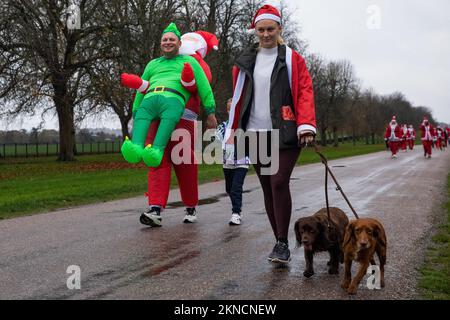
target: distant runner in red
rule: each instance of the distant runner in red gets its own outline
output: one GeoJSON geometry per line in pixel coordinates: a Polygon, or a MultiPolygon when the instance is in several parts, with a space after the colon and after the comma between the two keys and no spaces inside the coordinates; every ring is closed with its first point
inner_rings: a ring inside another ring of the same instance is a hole
{"type": "Polygon", "coordinates": [[[429,158],[431,158],[432,152],[432,143],[435,135],[435,131],[433,126],[431,125],[426,117],[424,117],[424,119],[420,127],[421,133],[421,138],[424,150],[424,157],[429,158]]]}
{"type": "Polygon", "coordinates": [[[403,124],[401,129],[402,137],[401,144],[401,148],[403,152],[407,152],[407,147],[409,138],[409,134],[408,129],[406,124],[403,124]]]}
{"type": "Polygon", "coordinates": [[[397,153],[402,136],[402,132],[400,127],[397,123],[396,118],[396,116],[393,116],[391,121],[387,127],[386,129],[385,136],[385,140],[388,141],[390,150],[391,150],[392,155],[390,156],[393,158],[397,158],[397,153]]]}
{"type": "Polygon", "coordinates": [[[412,125],[409,125],[408,130],[409,137],[408,140],[408,145],[410,150],[413,150],[415,142],[416,137],[416,133],[412,125]]]}
{"type": "Polygon", "coordinates": [[[445,146],[446,148],[449,142],[450,136],[450,128],[448,127],[447,126],[444,130],[445,144],[445,146]]]}
{"type": "Polygon", "coordinates": [[[450,143],[450,128],[448,127],[446,127],[445,130],[446,137],[447,139],[446,138],[446,143],[450,143]]]}
{"type": "Polygon", "coordinates": [[[444,150],[445,147],[444,142],[445,144],[445,139],[444,130],[439,126],[437,126],[436,133],[436,143],[437,149],[442,150],[444,150]]]}

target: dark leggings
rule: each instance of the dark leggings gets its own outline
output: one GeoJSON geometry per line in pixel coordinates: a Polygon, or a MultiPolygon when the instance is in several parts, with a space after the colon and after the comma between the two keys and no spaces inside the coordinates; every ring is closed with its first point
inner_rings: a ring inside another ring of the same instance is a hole
{"type": "Polygon", "coordinates": [[[273,231],[276,239],[287,241],[289,227],[292,207],[292,203],[289,185],[292,172],[300,153],[300,148],[294,148],[290,149],[279,149],[279,169],[277,173],[273,175],[261,175],[261,165],[257,163],[253,165],[260,181],[263,191],[266,211],[273,231]]]}

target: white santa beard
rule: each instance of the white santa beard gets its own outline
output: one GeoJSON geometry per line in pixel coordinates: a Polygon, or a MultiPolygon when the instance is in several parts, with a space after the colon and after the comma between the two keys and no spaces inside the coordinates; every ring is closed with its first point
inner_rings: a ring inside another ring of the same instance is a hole
{"type": "Polygon", "coordinates": [[[188,34],[184,34],[181,38],[182,44],[180,48],[180,54],[188,55],[192,55],[196,53],[198,53],[204,58],[206,55],[207,48],[207,44],[205,40],[203,39],[201,35],[194,33],[186,33],[188,34]]]}

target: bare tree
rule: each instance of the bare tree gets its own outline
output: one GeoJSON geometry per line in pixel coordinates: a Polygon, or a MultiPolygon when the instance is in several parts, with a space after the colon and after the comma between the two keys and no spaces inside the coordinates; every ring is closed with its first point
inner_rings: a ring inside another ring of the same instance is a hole
{"type": "Polygon", "coordinates": [[[381,113],[382,108],[380,104],[380,97],[375,93],[373,89],[369,89],[364,92],[362,97],[361,108],[363,111],[364,116],[363,119],[364,128],[363,133],[366,138],[366,143],[368,143],[370,138],[372,144],[375,144],[375,135],[382,135],[383,133],[385,122],[381,113]]]}
{"type": "Polygon", "coordinates": [[[101,9],[103,19],[122,26],[122,28],[109,33],[98,42],[103,46],[109,46],[111,51],[119,53],[114,59],[98,61],[91,69],[89,73],[92,85],[91,90],[97,94],[96,98],[97,104],[102,109],[117,115],[120,121],[123,136],[130,136],[128,129],[128,124],[132,117],[132,106],[134,94],[131,90],[121,87],[119,76],[123,71],[140,75],[149,61],[160,56],[160,39],[162,31],[172,21],[176,22],[182,32],[186,29],[186,20],[182,19],[183,10],[191,10],[192,5],[186,1],[176,0],[135,0],[131,1],[121,0],[111,0],[109,6],[101,9]]]}
{"type": "Polygon", "coordinates": [[[343,122],[343,129],[350,133],[353,141],[353,145],[357,144],[356,143],[356,137],[361,130],[364,125],[363,123],[364,115],[363,109],[360,107],[363,99],[361,91],[361,85],[359,81],[356,81],[354,85],[350,88],[349,95],[345,109],[346,115],[343,122]]]}
{"type": "Polygon", "coordinates": [[[60,140],[59,161],[74,161],[75,141],[75,116],[84,114],[84,108],[93,106],[92,92],[86,88],[90,85],[87,71],[97,60],[114,58],[115,54],[108,46],[104,47],[99,46],[97,39],[121,26],[107,22],[102,24],[98,9],[108,5],[103,0],[89,1],[81,0],[78,4],[83,25],[78,29],[69,30],[67,23],[67,11],[70,5],[69,1],[45,0],[5,0],[0,7],[1,25],[2,25],[0,46],[1,64],[4,69],[0,77],[1,89],[0,94],[2,110],[9,114],[28,112],[33,113],[37,106],[41,105],[55,110],[58,116],[60,140]]]}
{"type": "Polygon", "coordinates": [[[314,97],[316,109],[316,119],[319,131],[321,141],[322,145],[326,145],[327,135],[326,133],[328,128],[329,119],[329,113],[326,107],[328,100],[328,93],[326,85],[325,77],[326,61],[318,54],[310,54],[306,56],[306,61],[309,72],[312,80],[313,86],[314,97]]]}
{"type": "Polygon", "coordinates": [[[349,97],[352,86],[356,80],[354,73],[352,64],[348,61],[331,61],[326,63],[319,55],[309,55],[308,62],[313,83],[315,96],[316,110],[319,128],[321,135],[321,141],[323,145],[327,145],[327,134],[330,129],[334,140],[334,145],[338,145],[338,129],[344,126],[343,110],[346,102],[349,97]]]}

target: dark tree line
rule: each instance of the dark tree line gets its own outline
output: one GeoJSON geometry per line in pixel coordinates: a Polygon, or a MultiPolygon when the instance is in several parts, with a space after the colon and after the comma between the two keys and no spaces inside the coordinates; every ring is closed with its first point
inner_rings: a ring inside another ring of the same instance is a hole
{"type": "MultiPolygon", "coordinates": [[[[213,88],[216,98],[218,118],[222,120],[226,117],[225,102],[231,95],[231,69],[234,59],[244,47],[256,39],[246,32],[254,13],[262,2],[252,0],[96,0],[5,0],[0,3],[0,115],[4,117],[24,114],[32,115],[38,112],[57,114],[59,123],[60,161],[74,160],[76,125],[84,118],[100,112],[119,118],[123,135],[129,135],[128,124],[131,118],[132,92],[120,86],[119,76],[121,72],[141,74],[148,61],[159,56],[159,41],[162,30],[172,21],[176,22],[182,33],[203,30],[216,34],[220,42],[219,51],[208,56],[206,60],[210,65],[213,72],[213,88]],[[78,30],[67,27],[68,9],[71,4],[75,4],[80,8],[81,26],[78,30]]],[[[398,93],[382,97],[373,92],[361,89],[352,64],[348,61],[326,61],[318,55],[308,54],[306,42],[300,37],[299,26],[291,19],[293,11],[281,4],[284,26],[283,37],[286,43],[305,55],[313,78],[317,111],[318,128],[321,136],[337,137],[339,132],[369,136],[379,134],[392,115],[396,114],[399,120],[417,124],[424,114],[432,116],[427,108],[413,108],[404,96],[398,93]]]]}
{"type": "MultiPolygon", "coordinates": [[[[29,131],[24,129],[20,130],[16,130],[0,131],[0,144],[19,143],[24,143],[33,144],[37,143],[41,144],[50,143],[54,144],[59,142],[59,133],[57,130],[49,129],[40,130],[34,127],[29,131]]],[[[95,130],[85,129],[77,130],[75,138],[77,143],[105,142],[106,141],[118,140],[118,136],[112,133],[95,130]]]]}
{"type": "Polygon", "coordinates": [[[379,95],[372,90],[362,88],[361,82],[356,76],[354,68],[350,61],[325,61],[320,55],[310,54],[306,59],[313,82],[315,98],[318,131],[322,144],[326,144],[328,139],[334,140],[334,145],[338,146],[338,135],[343,133],[352,136],[363,136],[374,144],[376,136],[382,136],[388,123],[394,114],[400,124],[412,124],[416,129],[425,115],[434,123],[431,111],[426,107],[414,107],[401,92],[397,92],[387,95],[379,95]]]}

